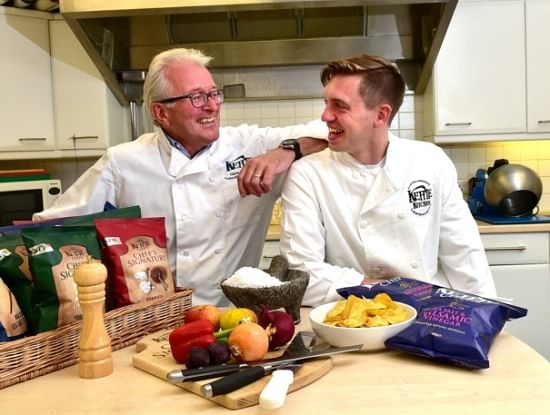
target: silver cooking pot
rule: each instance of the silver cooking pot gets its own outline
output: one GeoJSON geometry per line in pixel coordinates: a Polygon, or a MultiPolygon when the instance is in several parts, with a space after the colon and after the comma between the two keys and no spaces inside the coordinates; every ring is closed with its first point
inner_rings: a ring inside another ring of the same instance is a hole
{"type": "Polygon", "coordinates": [[[531,169],[525,166],[516,164],[505,164],[491,171],[488,177],[484,189],[484,197],[487,203],[492,206],[499,209],[503,215],[517,217],[532,214],[539,202],[542,195],[542,182],[539,176],[531,169]]]}

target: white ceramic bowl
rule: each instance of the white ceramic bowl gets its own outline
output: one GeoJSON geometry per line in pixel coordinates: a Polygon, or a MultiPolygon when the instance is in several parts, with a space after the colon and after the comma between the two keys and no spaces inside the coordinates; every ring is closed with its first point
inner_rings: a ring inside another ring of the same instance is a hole
{"type": "Polygon", "coordinates": [[[362,350],[367,351],[385,349],[385,340],[395,335],[412,324],[417,315],[416,309],[409,305],[396,302],[409,310],[410,316],[408,320],[393,325],[377,327],[354,328],[338,327],[323,323],[326,313],[335,306],[336,302],[332,302],[317,307],[311,310],[309,317],[312,328],[317,336],[334,346],[341,347],[349,346],[359,344],[363,344],[362,350]]]}

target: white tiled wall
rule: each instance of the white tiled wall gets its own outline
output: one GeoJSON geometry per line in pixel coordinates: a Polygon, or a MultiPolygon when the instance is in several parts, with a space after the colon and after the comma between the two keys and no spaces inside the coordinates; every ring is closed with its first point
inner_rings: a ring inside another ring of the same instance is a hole
{"type": "Polygon", "coordinates": [[[282,100],[261,100],[234,102],[227,102],[223,104],[221,116],[222,125],[229,126],[234,126],[243,123],[274,127],[305,123],[315,119],[319,118],[324,107],[324,102],[320,99],[306,99],[288,100],[284,99],[282,100]]]}

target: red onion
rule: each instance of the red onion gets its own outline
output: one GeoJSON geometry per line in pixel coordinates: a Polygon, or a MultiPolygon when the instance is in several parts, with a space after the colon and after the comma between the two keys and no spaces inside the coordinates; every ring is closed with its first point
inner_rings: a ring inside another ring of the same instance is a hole
{"type": "Polygon", "coordinates": [[[269,348],[271,350],[284,345],[291,340],[295,332],[294,319],[290,314],[280,310],[270,311],[266,306],[262,306],[261,312],[259,318],[259,324],[266,329],[270,337],[269,348]]]}

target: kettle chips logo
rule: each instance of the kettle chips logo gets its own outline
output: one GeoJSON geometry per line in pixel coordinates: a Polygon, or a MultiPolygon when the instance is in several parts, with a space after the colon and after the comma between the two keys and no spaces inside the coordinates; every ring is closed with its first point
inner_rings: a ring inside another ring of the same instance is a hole
{"type": "Polygon", "coordinates": [[[230,180],[235,179],[239,176],[240,170],[245,166],[246,162],[252,157],[246,157],[242,155],[231,161],[225,161],[227,173],[225,177],[224,176],[225,180],[230,180]]]}
{"type": "Polygon", "coordinates": [[[131,248],[135,250],[147,250],[152,244],[149,240],[142,238],[137,238],[137,239],[130,241],[129,240],[130,248],[131,248]]]}
{"type": "Polygon", "coordinates": [[[54,250],[52,246],[46,243],[41,243],[36,245],[29,248],[29,252],[31,256],[34,256],[46,253],[53,252],[54,250]]]}
{"type": "Polygon", "coordinates": [[[6,258],[11,255],[11,252],[7,249],[3,248],[5,249],[0,249],[0,261],[1,261],[5,258],[6,258]]]}
{"type": "Polygon", "coordinates": [[[417,180],[410,183],[408,190],[408,196],[409,202],[411,206],[411,210],[414,214],[422,216],[428,213],[431,207],[431,201],[433,197],[433,191],[430,185],[427,181],[423,180],[417,180]]]}

